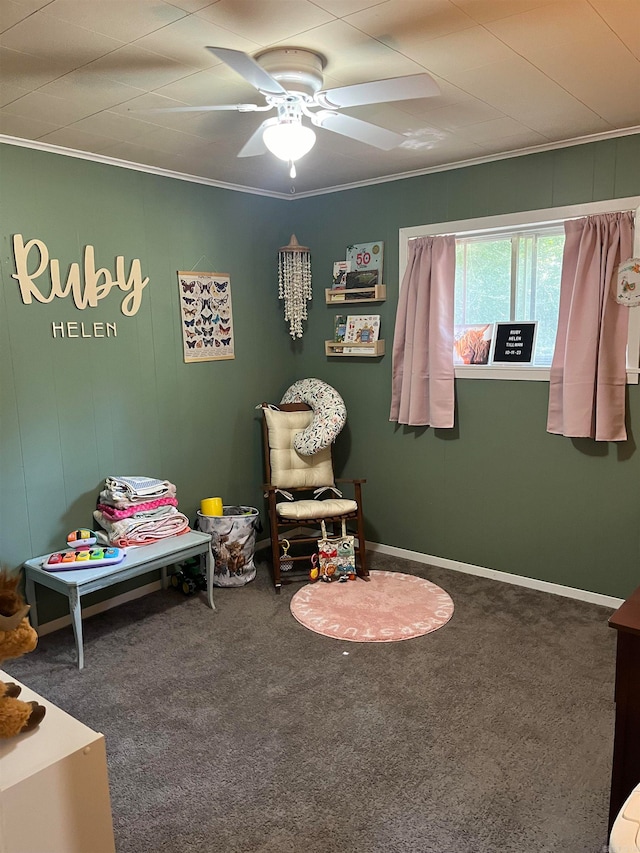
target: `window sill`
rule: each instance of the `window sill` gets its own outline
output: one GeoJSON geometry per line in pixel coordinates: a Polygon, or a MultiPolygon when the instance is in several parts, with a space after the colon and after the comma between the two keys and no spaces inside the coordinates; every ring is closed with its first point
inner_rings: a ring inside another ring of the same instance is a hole
{"type": "MultiPolygon", "coordinates": [[[[510,380],[521,381],[549,381],[551,370],[547,367],[538,367],[483,365],[455,365],[455,378],[468,379],[510,380]]],[[[639,371],[631,369],[627,371],[627,384],[639,384],[639,371]]]]}
{"type": "Polygon", "coordinates": [[[549,381],[549,367],[508,366],[486,365],[455,365],[455,378],[491,379],[537,381],[549,381]]]}

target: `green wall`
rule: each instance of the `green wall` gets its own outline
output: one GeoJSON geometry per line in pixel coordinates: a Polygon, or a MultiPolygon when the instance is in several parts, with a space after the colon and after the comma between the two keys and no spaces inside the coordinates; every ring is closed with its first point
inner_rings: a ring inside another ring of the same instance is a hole
{"type": "MultiPolygon", "coordinates": [[[[629,441],[622,445],[575,441],[545,433],[547,383],[457,380],[457,424],[454,430],[409,429],[389,423],[391,348],[398,289],[398,228],[407,226],[640,194],[640,137],[633,136],[294,201],[264,198],[6,145],[0,146],[2,237],[0,323],[0,562],[13,569],[28,558],[61,546],[69,528],[92,525],[91,512],[104,477],[113,473],[157,474],[176,482],[181,509],[192,519],[202,496],[222,493],[225,502],[261,506],[262,466],[257,402],[276,399],[293,380],[316,375],[336,387],[348,403],[349,421],[336,446],[337,464],[343,474],[366,476],[365,503],[369,540],[620,597],[638,586],[640,558],[635,506],[640,467],[633,437],[638,425],[640,389],[629,386],[629,441]],[[124,317],[114,291],[96,308],[78,311],[69,298],[24,306],[15,279],[11,235],[42,239],[64,272],[92,243],[99,265],[112,269],[116,254],[139,259],[150,280],[135,318],[124,317]],[[381,359],[333,359],[324,357],[323,340],[331,337],[336,307],[323,304],[333,261],[344,256],[347,243],[383,239],[388,300],[378,307],[388,354],[381,359]],[[176,270],[216,270],[231,275],[236,360],[185,365],[182,360],[176,270]],[[276,255],[293,231],[312,251],[315,294],[304,339],[291,343],[277,296],[276,255]],[[117,339],[52,339],[52,321],[117,321],[117,339]]],[[[66,612],[63,603],[47,599],[42,614],[45,620],[66,612]]]]}
{"type": "Polygon", "coordinates": [[[640,583],[640,529],[636,523],[640,470],[634,437],[640,432],[640,389],[635,385],[628,388],[629,441],[619,446],[546,434],[548,384],[543,382],[456,380],[456,428],[450,431],[400,427],[389,422],[392,340],[398,292],[398,228],[635,195],[640,194],[640,135],[511,159],[297,201],[298,237],[313,249],[315,293],[314,303],[297,373],[322,377],[344,394],[349,416],[347,437],[341,436],[336,446],[345,475],[368,477],[363,500],[370,540],[441,557],[623,598],[640,583]],[[384,240],[387,302],[365,308],[381,315],[381,335],[386,341],[387,354],[381,359],[345,359],[324,357],[323,341],[332,337],[334,315],[347,311],[323,304],[322,285],[329,281],[333,261],[343,257],[348,243],[384,240]]]}
{"type": "MultiPolygon", "coordinates": [[[[64,546],[67,531],[80,526],[93,527],[92,511],[103,480],[109,474],[145,474],[164,477],[176,484],[180,509],[193,520],[202,496],[220,493],[226,502],[261,506],[262,458],[254,405],[277,396],[289,367],[289,347],[277,295],[277,248],[290,238],[280,221],[285,202],[2,144],[0,151],[2,222],[2,292],[0,296],[0,436],[0,562],[13,569],[28,558],[64,546]],[[72,262],[82,261],[85,244],[94,244],[97,264],[114,271],[115,256],[123,254],[127,271],[133,258],[140,258],[143,274],[150,277],[137,315],[125,318],[119,309],[123,294],[113,291],[95,308],[77,309],[70,298],[23,305],[16,280],[11,239],[14,233],[44,241],[52,258],[59,259],[63,278],[72,262]],[[236,353],[235,360],[185,364],[183,358],[176,271],[190,269],[230,273],[236,353]],[[117,338],[53,339],[50,324],[63,321],[117,322],[117,338]]],[[[43,619],[66,612],[62,598],[54,607],[43,606],[43,619]]]]}

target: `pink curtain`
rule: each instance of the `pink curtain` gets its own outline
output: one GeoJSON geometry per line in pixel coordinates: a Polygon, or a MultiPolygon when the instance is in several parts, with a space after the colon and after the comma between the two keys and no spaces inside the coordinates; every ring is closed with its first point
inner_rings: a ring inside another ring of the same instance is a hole
{"type": "Polygon", "coordinates": [[[625,415],[626,347],[629,309],[617,303],[612,295],[612,283],[615,279],[617,266],[631,256],[633,243],[633,214],[628,212],[592,216],[564,223],[566,237],[563,260],[558,329],[550,376],[549,403],[547,431],[571,437],[589,437],[599,441],[620,441],[626,439],[625,415]]]}
{"type": "Polygon", "coordinates": [[[408,264],[400,291],[393,346],[392,389],[390,420],[403,424],[417,426],[429,425],[438,428],[451,428],[454,424],[454,391],[453,336],[455,269],[455,236],[450,236],[417,238],[409,242],[408,264]]]}

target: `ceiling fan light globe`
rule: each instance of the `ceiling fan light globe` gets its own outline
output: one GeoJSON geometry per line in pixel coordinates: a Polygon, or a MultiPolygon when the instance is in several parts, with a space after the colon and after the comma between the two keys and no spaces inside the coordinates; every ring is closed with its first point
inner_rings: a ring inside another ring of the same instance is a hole
{"type": "Polygon", "coordinates": [[[263,141],[268,150],[277,157],[286,162],[293,162],[299,159],[309,152],[316,142],[316,135],[314,131],[298,122],[291,123],[280,123],[268,126],[263,132],[263,141]]]}

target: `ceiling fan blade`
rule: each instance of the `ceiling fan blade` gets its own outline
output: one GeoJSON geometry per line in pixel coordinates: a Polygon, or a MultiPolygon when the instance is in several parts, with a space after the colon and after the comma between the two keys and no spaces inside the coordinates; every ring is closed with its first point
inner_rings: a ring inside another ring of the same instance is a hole
{"type": "Polygon", "coordinates": [[[158,108],[139,110],[131,110],[132,112],[147,113],[167,113],[190,112],[223,111],[232,111],[249,112],[265,109],[254,104],[236,104],[234,105],[219,105],[197,106],[189,106],[169,108],[158,108]]]}
{"type": "Polygon", "coordinates": [[[277,118],[272,118],[264,121],[260,125],[254,132],[237,155],[238,158],[256,156],[267,153],[267,149],[263,141],[263,134],[265,129],[272,124],[277,122],[277,118]]]}
{"type": "Polygon", "coordinates": [[[331,112],[321,111],[313,115],[312,122],[317,126],[343,135],[384,150],[389,150],[399,145],[406,140],[405,136],[396,132],[372,124],[350,116],[331,112]]]}
{"type": "Polygon", "coordinates": [[[321,105],[330,109],[404,100],[436,96],[440,94],[440,89],[437,83],[426,73],[369,82],[331,89],[317,93],[314,100],[321,105]]]}
{"type": "Polygon", "coordinates": [[[277,95],[286,94],[286,90],[251,57],[244,52],[232,49],[210,46],[206,48],[229,66],[259,91],[264,94],[277,95]]]}

